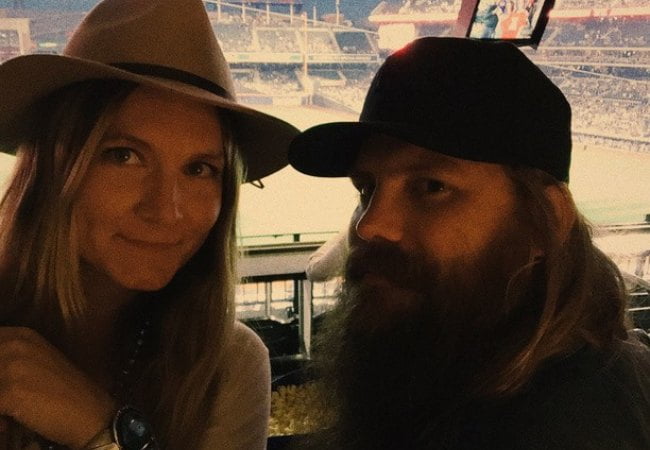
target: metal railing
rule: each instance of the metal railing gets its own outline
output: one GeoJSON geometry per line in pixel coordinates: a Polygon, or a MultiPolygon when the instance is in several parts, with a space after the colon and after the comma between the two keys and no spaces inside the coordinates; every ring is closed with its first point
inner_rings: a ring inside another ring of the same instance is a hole
{"type": "MultiPolygon", "coordinates": [[[[294,355],[299,354],[307,358],[311,355],[311,339],[317,325],[314,320],[333,307],[337,301],[341,278],[336,278],[326,282],[309,282],[303,270],[308,257],[323,242],[310,240],[315,237],[326,238],[331,232],[316,233],[272,234],[245,238],[250,242],[265,241],[264,245],[246,247],[244,261],[248,264],[243,270],[241,283],[237,286],[236,297],[237,318],[248,323],[262,335],[267,334],[266,342],[272,356],[294,355]]],[[[635,254],[625,255],[610,254],[611,258],[626,275],[630,295],[629,312],[639,327],[650,329],[650,251],[639,251],[635,254]]],[[[597,229],[597,235],[628,232],[643,233],[650,232],[650,223],[606,225],[597,229]]]]}
{"type": "Polygon", "coordinates": [[[263,245],[281,245],[301,242],[304,243],[312,243],[321,244],[331,236],[337,233],[339,231],[320,231],[316,232],[306,232],[284,233],[268,234],[239,236],[237,238],[239,245],[243,248],[253,247],[263,245]]]}
{"type": "MultiPolygon", "coordinates": [[[[272,357],[279,357],[297,355],[306,358],[311,357],[312,337],[316,328],[314,320],[335,306],[341,281],[339,278],[326,282],[313,283],[306,279],[304,273],[293,273],[275,276],[250,277],[238,286],[237,305],[237,317],[246,322],[261,335],[269,348],[272,357]],[[258,293],[254,298],[251,293],[258,293]]],[[[636,283],[631,288],[628,311],[636,327],[650,331],[650,284],[635,276],[636,283]]]]}
{"type": "Polygon", "coordinates": [[[314,332],[313,319],[332,308],[336,303],[340,279],[313,283],[306,279],[304,272],[267,276],[263,275],[248,277],[237,286],[236,305],[238,319],[245,321],[262,336],[267,335],[265,340],[272,356],[280,356],[300,354],[308,358],[311,354],[311,339],[314,332]],[[271,328],[283,329],[286,336],[279,336],[277,331],[271,328]]]}

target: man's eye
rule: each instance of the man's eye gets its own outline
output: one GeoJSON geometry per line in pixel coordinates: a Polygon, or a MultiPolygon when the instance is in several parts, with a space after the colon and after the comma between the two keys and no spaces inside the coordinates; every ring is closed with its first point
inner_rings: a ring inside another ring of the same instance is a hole
{"type": "Polygon", "coordinates": [[[430,193],[434,193],[441,192],[445,190],[445,185],[441,182],[437,180],[429,179],[425,180],[423,180],[422,185],[423,188],[425,192],[430,193]]]}
{"type": "Polygon", "coordinates": [[[360,201],[363,205],[368,204],[371,198],[374,191],[374,186],[367,184],[356,186],[359,193],[360,201]]]}
{"type": "Polygon", "coordinates": [[[188,165],[186,170],[186,174],[194,177],[209,178],[213,178],[217,176],[221,173],[221,170],[215,166],[204,162],[195,162],[188,165]]]}
{"type": "Polygon", "coordinates": [[[130,148],[122,147],[115,147],[106,149],[102,153],[102,159],[115,163],[127,165],[136,164],[140,162],[140,160],[136,153],[130,148]]]}
{"type": "Polygon", "coordinates": [[[444,183],[438,180],[429,178],[414,179],[411,188],[411,194],[415,197],[426,201],[435,200],[439,200],[440,196],[446,193],[450,189],[444,183]]]}

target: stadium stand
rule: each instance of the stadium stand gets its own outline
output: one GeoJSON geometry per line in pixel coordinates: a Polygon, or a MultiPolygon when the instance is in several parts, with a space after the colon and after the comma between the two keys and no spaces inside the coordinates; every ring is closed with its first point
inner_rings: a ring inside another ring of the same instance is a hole
{"type": "Polygon", "coordinates": [[[29,19],[31,37],[34,43],[34,47],[33,51],[37,52],[44,51],[58,53],[63,49],[71,32],[81,21],[85,14],[78,11],[52,11],[33,9],[27,9],[17,10],[9,9],[3,10],[3,16],[10,18],[25,18],[29,19]]]}
{"type": "Polygon", "coordinates": [[[19,52],[19,35],[17,30],[6,29],[2,29],[0,32],[0,61],[3,61],[17,55],[16,54],[19,52]]]}
{"type": "Polygon", "coordinates": [[[373,75],[373,71],[362,69],[346,69],[339,71],[346,83],[340,86],[334,86],[322,85],[319,91],[320,94],[344,106],[349,110],[359,112],[363,103],[365,93],[373,75]]]}
{"type": "Polygon", "coordinates": [[[615,47],[647,47],[650,43],[650,29],[647,19],[628,17],[598,17],[590,20],[561,20],[555,20],[550,22],[543,40],[544,45],[549,46],[560,45],[569,46],[592,47],[604,46],[615,47]]]}
{"type": "Polygon", "coordinates": [[[647,6],[647,0],[590,0],[586,2],[583,0],[557,0],[556,5],[557,9],[584,9],[585,7],[596,8],[609,8],[626,7],[647,6]]]}
{"type": "MultiPolygon", "coordinates": [[[[378,7],[372,12],[375,14],[407,14],[430,13],[446,13],[457,12],[460,8],[461,0],[384,0],[378,4],[378,7]]],[[[555,9],[572,9],[601,8],[638,7],[647,6],[647,0],[557,0],[555,4],[555,9]]]]}
{"type": "Polygon", "coordinates": [[[371,43],[368,39],[367,34],[354,31],[341,31],[333,33],[339,48],[344,53],[360,54],[367,53],[376,53],[371,43]]]}
{"type": "Polygon", "coordinates": [[[345,83],[345,80],[339,70],[329,69],[321,69],[309,68],[308,73],[309,77],[313,79],[318,80],[321,84],[326,85],[340,85],[345,83]]]}
{"type": "MultiPolygon", "coordinates": [[[[525,49],[529,57],[548,73],[566,94],[574,109],[573,126],[576,143],[597,143],[637,151],[650,151],[650,93],[650,8],[646,0],[557,0],[542,41],[537,50],[525,49]]],[[[440,14],[459,10],[461,0],[384,0],[375,9],[368,20],[378,25],[380,35],[384,24],[388,30],[396,23],[412,23],[415,29],[415,37],[426,35],[450,35],[455,22],[440,14]],[[428,19],[422,15],[423,11],[429,14],[428,19]]]]}
{"type": "Polygon", "coordinates": [[[247,51],[251,51],[255,50],[253,43],[253,36],[249,24],[233,20],[225,22],[221,22],[213,24],[213,28],[224,52],[247,51]]]}
{"type": "Polygon", "coordinates": [[[309,53],[340,53],[341,51],[338,46],[331,31],[326,29],[310,29],[307,33],[307,48],[309,53]]]}
{"type": "Polygon", "coordinates": [[[256,79],[258,76],[256,71],[252,69],[238,69],[232,71],[233,79],[236,91],[238,95],[261,94],[256,88],[257,84],[256,79]]]}
{"type": "Polygon", "coordinates": [[[273,66],[271,67],[264,67],[259,70],[259,77],[258,90],[274,95],[283,95],[302,92],[302,86],[295,73],[295,69],[282,66],[277,67],[273,66]]]}
{"type": "MultiPolygon", "coordinates": [[[[635,0],[557,0],[556,10],[565,12],[552,18],[538,50],[527,49],[528,55],[540,65],[566,93],[574,108],[574,128],[579,139],[603,139],[614,141],[617,146],[650,152],[650,131],[649,112],[648,84],[650,80],[650,13],[637,12],[647,2],[635,0]],[[631,14],[612,13],[619,7],[631,14]]],[[[327,99],[329,105],[338,105],[348,111],[360,111],[367,85],[380,59],[376,33],[369,31],[311,20],[304,16],[281,14],[249,8],[242,9],[241,5],[221,8],[218,13],[210,12],[215,32],[234,71],[237,90],[244,98],[265,95],[271,103],[274,96],[308,97],[315,94],[327,99]]],[[[4,15],[22,15],[31,18],[31,32],[36,51],[60,51],[71,31],[83,17],[83,12],[54,12],[33,9],[9,11],[4,15]]],[[[401,17],[400,22],[408,22],[408,15],[425,12],[447,13],[459,10],[460,0],[385,0],[380,2],[371,15],[392,14],[401,17]]],[[[414,22],[417,35],[449,35],[453,24],[433,14],[430,20],[414,22]]],[[[0,50],[15,48],[16,32],[0,31],[0,50]]]]}
{"type": "Polygon", "coordinates": [[[295,29],[267,28],[258,27],[256,30],[260,50],[264,52],[274,53],[297,52],[301,52],[301,47],[295,29]]]}

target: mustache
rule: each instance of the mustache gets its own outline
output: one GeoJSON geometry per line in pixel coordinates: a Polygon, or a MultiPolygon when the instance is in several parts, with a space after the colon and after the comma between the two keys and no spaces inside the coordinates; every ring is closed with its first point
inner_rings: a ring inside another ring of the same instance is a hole
{"type": "Polygon", "coordinates": [[[431,263],[427,262],[420,252],[407,253],[394,244],[381,242],[369,242],[351,249],[348,258],[345,270],[346,281],[356,284],[362,281],[365,275],[370,274],[377,275],[387,280],[392,284],[401,288],[421,290],[432,283],[433,277],[431,263]]]}

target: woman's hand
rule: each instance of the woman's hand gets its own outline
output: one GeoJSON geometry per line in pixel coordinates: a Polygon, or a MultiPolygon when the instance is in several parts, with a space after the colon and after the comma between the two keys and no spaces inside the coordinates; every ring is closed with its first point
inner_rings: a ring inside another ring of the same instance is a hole
{"type": "Polygon", "coordinates": [[[79,370],[60,352],[36,332],[28,328],[12,327],[0,327],[0,421],[3,416],[10,417],[30,430],[49,440],[74,448],[82,448],[97,433],[109,424],[115,408],[114,400],[79,370]]]}

